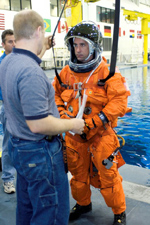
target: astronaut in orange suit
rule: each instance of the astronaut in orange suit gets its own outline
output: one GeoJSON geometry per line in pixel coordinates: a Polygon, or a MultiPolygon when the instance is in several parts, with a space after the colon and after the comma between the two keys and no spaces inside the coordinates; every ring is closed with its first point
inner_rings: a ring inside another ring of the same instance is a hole
{"type": "Polygon", "coordinates": [[[70,57],[69,64],[63,68],[59,75],[63,84],[61,86],[56,76],[53,83],[55,90],[55,98],[58,109],[62,118],[83,118],[85,122],[84,134],[80,135],[67,132],[65,136],[68,165],[68,168],[72,175],[72,178],[70,182],[72,195],[77,203],[71,210],[69,220],[77,220],[82,214],[92,210],[91,195],[90,184],[99,189],[108,207],[111,207],[114,214],[114,220],[113,225],[126,225],[126,213],[125,215],[126,206],[125,197],[122,185],[122,178],[118,172],[118,168],[125,163],[120,153],[113,159],[118,163],[112,163],[111,167],[108,169],[103,162],[119,147],[119,142],[116,134],[113,129],[113,128],[117,126],[117,118],[125,115],[127,108],[127,99],[130,93],[126,86],[125,78],[121,76],[120,72],[116,71],[114,75],[103,84],[101,84],[100,80],[105,79],[109,74],[108,66],[105,58],[101,56],[102,52],[102,35],[95,23],[88,21],[83,21],[69,30],[65,37],[65,42],[70,52],[70,57]]]}

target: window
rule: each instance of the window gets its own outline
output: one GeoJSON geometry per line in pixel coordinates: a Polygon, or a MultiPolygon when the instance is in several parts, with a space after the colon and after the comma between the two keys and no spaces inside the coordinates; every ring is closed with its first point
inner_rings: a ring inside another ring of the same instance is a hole
{"type": "Polygon", "coordinates": [[[106,22],[106,9],[105,8],[101,8],[101,22],[106,22]]]}
{"type": "Polygon", "coordinates": [[[100,17],[101,17],[100,7],[97,6],[96,9],[96,21],[99,22],[101,21],[100,17]]]}
{"type": "Polygon", "coordinates": [[[11,0],[11,10],[14,11],[19,11],[21,8],[20,4],[20,0],[11,0]]]}
{"type": "Polygon", "coordinates": [[[50,3],[50,15],[52,16],[56,16],[57,18],[57,1],[55,0],[51,0],[50,3]]]}
{"type": "Polygon", "coordinates": [[[115,12],[115,11],[111,9],[110,14],[110,23],[114,24],[115,12]]]}
{"type": "Polygon", "coordinates": [[[110,23],[111,18],[110,9],[106,9],[106,19],[107,23],[110,23]]]}
{"type": "MultiPolygon", "coordinates": [[[[59,17],[64,4],[64,0],[50,0],[50,15],[54,17],[59,17]]],[[[64,16],[64,11],[62,16],[63,18],[64,16]]]]}
{"type": "Polygon", "coordinates": [[[96,9],[96,18],[97,22],[113,23],[114,23],[114,10],[112,9],[110,9],[102,7],[97,6],[96,9]]]}
{"type": "Polygon", "coordinates": [[[112,39],[110,38],[103,38],[103,51],[111,51],[112,49],[112,39]]]}
{"type": "Polygon", "coordinates": [[[31,9],[31,0],[22,0],[22,9],[31,9]]]}
{"type": "Polygon", "coordinates": [[[0,0],[0,9],[9,10],[10,8],[9,0],[0,0]]]}
{"type": "Polygon", "coordinates": [[[0,9],[10,10],[15,11],[19,11],[23,9],[31,9],[31,0],[0,0],[0,9]]]}

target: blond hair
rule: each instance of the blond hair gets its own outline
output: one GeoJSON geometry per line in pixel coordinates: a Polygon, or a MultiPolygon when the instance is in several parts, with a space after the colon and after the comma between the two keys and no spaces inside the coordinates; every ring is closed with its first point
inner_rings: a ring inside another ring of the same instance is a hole
{"type": "Polygon", "coordinates": [[[22,39],[30,39],[38,27],[41,26],[44,30],[44,21],[42,17],[36,12],[32,10],[22,10],[14,16],[13,24],[14,32],[15,39],[16,41],[22,39]]]}

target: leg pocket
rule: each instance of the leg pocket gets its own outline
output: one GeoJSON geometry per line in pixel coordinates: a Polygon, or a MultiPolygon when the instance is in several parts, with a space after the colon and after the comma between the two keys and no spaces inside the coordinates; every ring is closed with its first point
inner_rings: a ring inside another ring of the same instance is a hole
{"type": "Polygon", "coordinates": [[[122,212],[125,211],[126,207],[125,198],[125,196],[122,185],[121,178],[120,179],[114,186],[113,186],[109,188],[107,188],[101,189],[101,193],[103,196],[107,205],[107,206],[112,208],[115,214],[117,214],[118,213],[118,214],[122,212]],[[119,210],[121,211],[119,213],[116,211],[119,210]]]}
{"type": "Polygon", "coordinates": [[[54,206],[58,205],[58,202],[56,193],[52,193],[52,194],[41,195],[40,197],[42,205],[42,207],[54,206]]]}
{"type": "Polygon", "coordinates": [[[32,180],[41,180],[47,177],[48,175],[48,170],[46,158],[44,150],[44,148],[35,148],[31,150],[26,149],[22,147],[20,148],[22,149],[18,149],[18,154],[20,162],[20,166],[22,167],[23,172],[27,179],[32,180]]]}
{"type": "Polygon", "coordinates": [[[66,149],[67,153],[67,157],[68,167],[69,171],[73,174],[71,175],[76,175],[80,173],[82,173],[83,169],[83,164],[84,160],[83,160],[82,156],[80,156],[79,152],[75,151],[75,150],[68,147],[66,149]]]}

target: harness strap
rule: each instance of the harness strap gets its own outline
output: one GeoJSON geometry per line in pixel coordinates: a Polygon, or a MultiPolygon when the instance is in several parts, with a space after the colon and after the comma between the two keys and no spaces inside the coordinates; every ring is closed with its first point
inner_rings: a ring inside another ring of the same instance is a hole
{"type": "MultiPolygon", "coordinates": [[[[80,83],[82,82],[75,83],[75,81],[74,77],[70,78],[70,75],[69,70],[66,74],[65,79],[65,85],[68,87],[65,89],[73,89],[75,91],[87,89],[91,89],[99,87],[98,86],[98,81],[103,78],[103,72],[100,70],[104,67],[100,66],[100,68],[98,72],[94,74],[93,79],[91,76],[92,81],[90,82],[84,83],[80,83]]],[[[109,66],[107,63],[106,66],[109,66]]]]}
{"type": "MultiPolygon", "coordinates": [[[[83,83],[80,87],[82,90],[87,89],[92,89],[93,87],[97,87],[98,85],[97,84],[87,83],[83,83]]],[[[75,91],[79,90],[79,83],[74,83],[74,85],[73,86],[69,86],[69,89],[74,89],[75,91]]]]}
{"type": "Polygon", "coordinates": [[[108,76],[104,79],[98,81],[98,85],[100,86],[104,86],[106,81],[112,77],[115,73],[116,61],[117,57],[118,41],[119,31],[120,11],[120,0],[116,0],[115,3],[115,17],[114,26],[113,39],[112,52],[111,57],[110,72],[108,76]]]}

